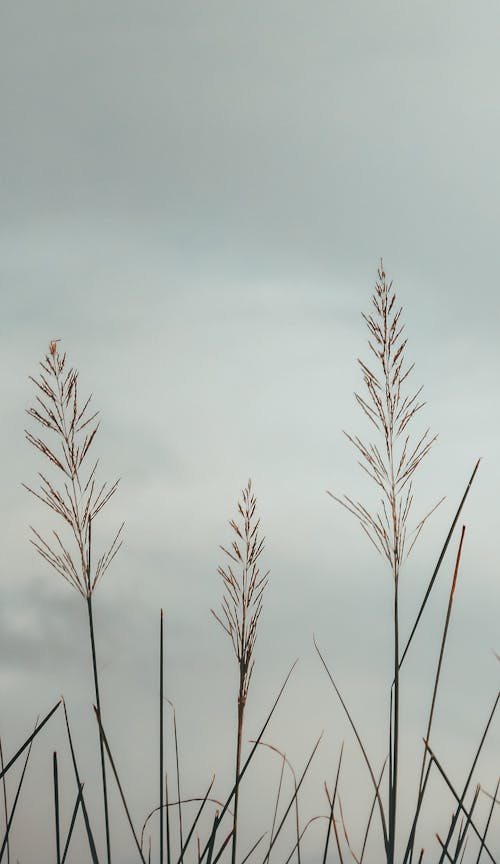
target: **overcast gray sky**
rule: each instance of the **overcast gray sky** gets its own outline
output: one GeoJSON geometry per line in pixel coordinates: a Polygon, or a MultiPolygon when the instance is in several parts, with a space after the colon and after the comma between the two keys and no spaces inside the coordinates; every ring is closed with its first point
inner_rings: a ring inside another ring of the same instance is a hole
{"type": "MultiPolygon", "coordinates": [[[[375,500],[341,431],[367,431],[352,394],[361,384],[355,358],[368,356],[364,324],[380,257],[395,284],[407,324],[408,354],[428,402],[418,422],[440,434],[438,442],[416,479],[415,519],[446,494],[402,576],[402,630],[406,634],[476,458],[484,460],[463,516],[468,528],[433,742],[458,785],[464,777],[498,685],[498,570],[499,406],[498,279],[500,110],[499,7],[495,2],[352,0],[218,2],[65,2],[18,0],[0,10],[1,176],[0,206],[2,454],[3,505],[0,670],[3,747],[8,755],[63,691],[73,718],[90,800],[98,807],[97,762],[85,610],[80,598],[38,559],[28,542],[28,526],[53,524],[21,487],[43,467],[22,439],[33,388],[29,381],[51,338],[59,338],[103,418],[95,448],[104,478],[122,477],[120,489],[95,532],[99,544],[125,519],[125,545],[95,597],[105,717],[138,825],[156,802],[156,640],[160,605],[167,613],[167,690],[177,709],[187,795],[201,794],[215,770],[217,797],[224,797],[232,767],[236,671],[228,642],[209,613],[222,596],[217,571],[240,489],[252,477],[267,543],[262,565],[272,568],[260,627],[245,737],[252,738],[294,658],[301,659],[267,739],[286,750],[299,770],[320,732],[326,730],[304,796],[304,818],[326,811],[321,784],[332,781],[341,740],[346,741],[343,795],[356,844],[370,795],[357,750],[311,643],[314,631],[359,722],[376,766],[385,758],[391,627],[391,577],[354,523],[325,493],[326,488],[375,500]]],[[[453,561],[450,552],[404,677],[403,811],[414,792],[412,768],[418,761],[453,561]]],[[[51,749],[66,754],[61,716],[37,743],[14,838],[14,854],[24,863],[54,857],[49,788],[51,749]]],[[[242,852],[269,824],[279,765],[262,752],[243,796],[242,852]]],[[[452,805],[436,775],[424,832],[445,831],[452,805]]],[[[492,792],[498,771],[498,723],[478,768],[478,779],[492,792]]],[[[113,843],[121,862],[136,860],[119,814],[113,843]]],[[[324,836],[317,822],[308,835],[308,860],[316,860],[324,836]]],[[[80,834],[72,861],[82,859],[80,834]]]]}

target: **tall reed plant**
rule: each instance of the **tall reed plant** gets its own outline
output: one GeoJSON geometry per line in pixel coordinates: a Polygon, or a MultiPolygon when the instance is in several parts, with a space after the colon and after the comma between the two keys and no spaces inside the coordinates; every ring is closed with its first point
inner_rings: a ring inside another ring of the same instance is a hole
{"type": "Polygon", "coordinates": [[[222,614],[211,611],[230,639],[238,666],[237,719],[235,773],[235,786],[231,862],[236,863],[239,792],[239,784],[245,708],[254,665],[254,651],[257,635],[257,626],[262,610],[263,593],[267,584],[269,572],[261,573],[259,560],[264,549],[264,538],[260,536],[260,520],[256,515],[257,502],[250,479],[242,492],[237,506],[238,512],[236,519],[230,519],[230,524],[234,537],[230,548],[221,547],[226,557],[226,563],[217,568],[223,582],[222,614]]]}
{"type": "MultiPolygon", "coordinates": [[[[115,493],[119,480],[110,485],[97,479],[98,460],[91,460],[92,449],[99,427],[98,412],[90,409],[91,397],[81,400],[78,387],[79,379],[78,371],[68,366],[65,353],[60,353],[57,340],[52,340],[46,355],[40,363],[38,377],[29,376],[36,389],[34,404],[27,409],[27,414],[36,425],[38,433],[26,430],[26,439],[43,457],[48,470],[39,473],[37,487],[25,485],[26,489],[54,513],[63,529],[53,529],[51,539],[46,539],[33,526],[31,541],[39,554],[85,601],[88,622],[96,706],[101,718],[101,704],[93,611],[93,597],[95,589],[121,546],[122,525],[105,551],[94,564],[91,558],[92,546],[92,528],[97,517],[115,493]]],[[[111,849],[105,756],[102,732],[100,726],[100,750],[107,860],[111,864],[111,849]]]]}
{"type": "Polygon", "coordinates": [[[380,495],[378,507],[374,509],[348,496],[332,496],[355,517],[371,542],[387,562],[393,580],[393,685],[391,691],[387,852],[387,864],[394,864],[396,844],[400,729],[400,626],[399,599],[401,567],[417,539],[429,513],[414,527],[413,540],[409,543],[409,521],[413,503],[413,477],[422,460],[426,457],[436,439],[427,428],[422,435],[414,435],[413,420],[425,404],[421,399],[422,387],[414,390],[409,387],[409,378],[414,367],[406,362],[407,341],[395,292],[381,264],[372,299],[372,313],[363,316],[369,332],[368,343],[373,362],[358,361],[363,376],[364,392],[355,394],[356,401],[376,431],[374,439],[363,439],[356,435],[344,433],[357,452],[360,465],[377,487],[380,495]]]}

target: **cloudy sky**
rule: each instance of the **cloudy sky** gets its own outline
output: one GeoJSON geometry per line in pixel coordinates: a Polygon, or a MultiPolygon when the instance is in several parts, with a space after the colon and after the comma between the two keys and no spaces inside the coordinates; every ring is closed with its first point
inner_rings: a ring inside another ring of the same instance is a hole
{"type": "MultiPolygon", "coordinates": [[[[236,672],[228,641],[209,613],[222,597],[217,571],[240,489],[252,477],[266,542],[262,565],[270,569],[248,710],[247,738],[254,736],[292,661],[301,657],[267,739],[286,751],[299,771],[319,734],[325,732],[303,797],[304,818],[326,811],[322,782],[332,783],[340,743],[346,741],[343,800],[356,846],[370,794],[358,753],[312,644],[313,632],[336,673],[378,767],[386,756],[387,693],[391,678],[391,577],[355,524],[325,493],[326,488],[377,501],[341,431],[367,433],[352,393],[361,386],[356,357],[368,358],[362,312],[367,310],[381,256],[403,306],[414,385],[424,384],[427,404],[415,426],[439,432],[439,440],[415,480],[415,521],[446,494],[402,575],[402,631],[407,632],[474,462],[484,459],[463,515],[468,528],[432,743],[460,785],[498,687],[498,614],[499,359],[498,238],[500,234],[500,63],[498,55],[500,11],[496,2],[313,0],[133,2],[67,2],[19,0],[0,9],[1,211],[2,573],[0,612],[1,736],[8,755],[63,692],[71,712],[100,837],[95,733],[85,612],[81,598],[38,559],[28,542],[29,526],[56,527],[20,484],[33,483],[42,465],[22,438],[34,386],[29,381],[52,338],[58,338],[103,418],[95,448],[103,479],[123,479],[94,533],[101,547],[125,519],[125,544],[94,598],[103,685],[103,710],[137,825],[156,804],[157,642],[159,608],[166,609],[167,694],[177,707],[185,796],[201,794],[215,771],[217,797],[224,797],[232,767],[236,672]]],[[[411,801],[457,537],[404,672],[403,816],[411,801]]],[[[51,751],[69,760],[60,716],[38,741],[14,837],[13,853],[23,862],[54,857],[50,792],[51,751]]],[[[268,826],[280,766],[272,753],[261,753],[247,785],[242,851],[268,826]]],[[[436,774],[425,825],[431,850],[435,831],[445,832],[452,804],[436,774]]],[[[490,792],[496,783],[499,743],[498,724],[478,768],[478,778],[490,792]]],[[[115,850],[123,863],[136,860],[115,799],[115,850]]],[[[64,765],[65,825],[70,817],[74,781],[64,765]]],[[[324,841],[318,822],[307,835],[311,862],[324,841]]],[[[73,861],[83,855],[79,832],[73,861]]]]}

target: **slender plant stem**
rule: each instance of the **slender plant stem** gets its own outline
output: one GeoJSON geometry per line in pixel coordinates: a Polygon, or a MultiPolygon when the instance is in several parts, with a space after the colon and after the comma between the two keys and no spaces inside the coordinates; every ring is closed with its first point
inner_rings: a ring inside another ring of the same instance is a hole
{"type": "Polygon", "coordinates": [[[234,800],[233,823],[231,859],[231,864],[236,864],[237,842],[237,827],[238,815],[239,793],[239,780],[241,764],[241,755],[244,715],[244,702],[242,702],[242,697],[243,677],[240,673],[240,688],[238,700],[237,719],[237,739],[236,754],[235,777],[235,787],[236,785],[234,800]]]}
{"type": "Polygon", "coordinates": [[[389,838],[387,860],[388,864],[394,864],[396,836],[397,801],[399,746],[399,703],[400,691],[399,658],[399,621],[398,598],[398,580],[396,576],[394,592],[394,690],[393,709],[391,713],[392,733],[391,737],[392,747],[392,774],[390,779],[389,802],[389,838]]]}
{"type": "Polygon", "coordinates": [[[165,773],[165,821],[167,852],[167,864],[171,864],[171,841],[170,830],[169,807],[168,780],[168,773],[165,773]]]}
{"type": "Polygon", "coordinates": [[[25,775],[30,757],[33,741],[36,733],[39,729],[37,717],[37,721],[35,725],[35,730],[28,740],[29,744],[17,790],[13,801],[10,814],[1,848],[0,849],[0,863],[4,853],[9,840],[9,835],[17,805],[19,798],[25,775]]]}
{"type": "Polygon", "coordinates": [[[160,618],[160,690],[159,719],[160,724],[159,737],[159,747],[160,751],[159,758],[160,763],[159,767],[160,797],[160,864],[164,863],[164,822],[163,817],[164,795],[164,696],[164,620],[163,609],[161,609],[160,618]]]}
{"type": "Polygon", "coordinates": [[[83,790],[83,784],[81,784],[78,793],[71,817],[68,833],[63,853],[61,860],[61,864],[65,864],[65,862],[75,824],[77,814],[79,806],[82,804],[83,800],[82,794],[83,790]]]}
{"type": "Polygon", "coordinates": [[[56,852],[57,864],[61,864],[61,853],[60,830],[60,819],[59,796],[58,766],[57,761],[57,754],[54,750],[53,757],[53,769],[54,791],[54,801],[55,823],[56,845],[56,852]]]}
{"type": "Polygon", "coordinates": [[[33,740],[38,734],[58,708],[61,703],[62,699],[60,699],[48,713],[42,721],[41,723],[37,723],[33,732],[4,767],[0,774],[0,779],[2,779],[26,748],[30,746],[33,740]]]}
{"type": "MultiPolygon", "coordinates": [[[[8,823],[8,812],[7,795],[6,778],[4,773],[2,778],[3,792],[3,799],[5,819],[6,828],[8,823]]],[[[1,738],[0,739],[0,765],[2,772],[4,768],[3,753],[1,738]]],[[[10,864],[10,843],[7,837],[7,864],[10,864]]]]}
{"type": "Polygon", "coordinates": [[[419,624],[420,620],[437,577],[443,560],[455,528],[469,492],[476,475],[481,460],[479,459],[476,463],[460,503],[456,512],[452,523],[442,548],[436,565],[415,621],[402,653],[400,661],[400,666],[402,665],[419,624]]]}
{"type": "Polygon", "coordinates": [[[75,754],[66,705],[63,698],[63,707],[65,716],[65,720],[72,761],[77,785],[81,796],[81,803],[84,820],[93,864],[99,864],[97,853],[89,819],[83,791],[83,783],[81,782],[75,754]]]}
{"type": "Polygon", "coordinates": [[[178,739],[175,708],[171,702],[173,713],[174,739],[175,748],[176,768],[178,803],[179,834],[180,851],[182,850],[184,845],[183,838],[183,829],[182,814],[181,795],[180,772],[179,748],[178,743],[178,739]]]}
{"type": "MultiPolygon", "coordinates": [[[[339,779],[343,755],[344,743],[342,742],[339,758],[335,782],[334,789],[330,805],[330,812],[328,821],[328,825],[323,856],[323,864],[326,864],[332,824],[334,824],[334,810],[337,793],[339,779]]],[[[328,790],[325,784],[326,791],[328,796],[328,790]]]]}
{"type": "Polygon", "coordinates": [[[113,757],[111,753],[107,737],[103,728],[100,716],[97,707],[94,706],[97,721],[101,731],[102,738],[113,774],[118,788],[124,809],[131,831],[133,837],[142,862],[142,864],[145,864],[145,862],[141,847],[133,824],[130,812],[123,789],[113,757]]]}
{"type": "Polygon", "coordinates": [[[495,793],[492,800],[487,820],[483,834],[481,840],[481,842],[476,861],[476,864],[480,864],[480,860],[483,849],[493,813],[493,812],[500,783],[500,778],[497,782],[495,793]]]}
{"type": "MultiPolygon", "coordinates": [[[[108,800],[106,775],[105,754],[102,727],[99,722],[100,757],[103,791],[104,815],[105,820],[106,842],[107,858],[108,864],[111,864],[111,851],[108,800]]],[[[95,641],[92,606],[92,592],[87,595],[87,606],[93,670],[96,705],[99,717],[101,717],[101,708],[99,687],[98,670],[95,641]]]]}

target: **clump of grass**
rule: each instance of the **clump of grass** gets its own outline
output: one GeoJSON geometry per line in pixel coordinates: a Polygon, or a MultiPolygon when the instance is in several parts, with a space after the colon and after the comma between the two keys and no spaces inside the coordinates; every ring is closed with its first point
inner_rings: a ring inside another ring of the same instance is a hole
{"type": "Polygon", "coordinates": [[[262,610],[263,593],[267,584],[269,571],[261,575],[259,560],[264,548],[264,538],[260,536],[260,519],[255,517],[257,502],[249,479],[238,503],[238,516],[229,523],[235,536],[229,549],[221,547],[226,557],[226,563],[217,570],[223,581],[222,615],[212,611],[216,619],[230,638],[238,666],[239,679],[237,701],[237,733],[235,771],[235,786],[232,845],[232,864],[236,862],[239,789],[239,781],[241,766],[241,755],[245,708],[254,665],[253,655],[257,636],[257,626],[262,610]]]}
{"type": "MultiPolygon", "coordinates": [[[[65,535],[54,529],[52,541],[46,540],[35,528],[31,528],[33,545],[42,558],[78,592],[86,602],[91,648],[96,707],[101,717],[101,706],[92,604],[94,591],[121,546],[122,524],[109,546],[92,568],[91,554],[93,522],[116,492],[119,480],[111,485],[97,482],[98,460],[90,462],[91,449],[99,427],[98,412],[90,409],[91,396],[81,401],[78,388],[79,371],[67,366],[66,353],[60,354],[57,340],[53,340],[40,366],[38,378],[29,376],[36,388],[36,397],[33,405],[27,409],[27,414],[43,431],[38,435],[26,429],[26,440],[43,456],[56,480],[46,473],[39,472],[37,489],[24,484],[26,489],[45,505],[60,519],[67,530],[65,535]]],[[[108,864],[111,860],[108,803],[103,739],[100,732],[101,764],[108,864]]]]}

